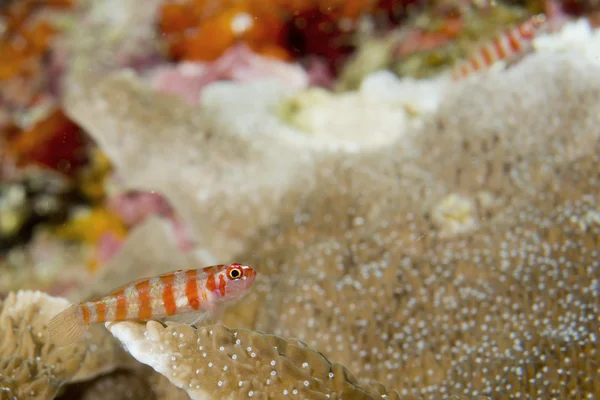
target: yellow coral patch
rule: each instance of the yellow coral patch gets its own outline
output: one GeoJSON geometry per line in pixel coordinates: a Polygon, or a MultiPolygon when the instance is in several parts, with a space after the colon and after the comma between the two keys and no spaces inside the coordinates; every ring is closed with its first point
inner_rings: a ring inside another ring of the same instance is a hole
{"type": "Polygon", "coordinates": [[[118,217],[102,207],[98,207],[87,211],[82,211],[67,223],[56,230],[57,235],[68,240],[84,242],[90,244],[96,243],[101,236],[105,233],[110,232],[114,233],[117,237],[122,238],[126,236],[127,230],[122,220],[118,217]]]}

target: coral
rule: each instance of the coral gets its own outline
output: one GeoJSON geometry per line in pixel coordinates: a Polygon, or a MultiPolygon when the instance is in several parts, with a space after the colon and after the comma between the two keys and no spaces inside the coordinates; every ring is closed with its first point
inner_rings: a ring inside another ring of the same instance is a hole
{"type": "Polygon", "coordinates": [[[63,223],[67,217],[67,210],[72,201],[73,187],[63,175],[51,170],[30,170],[25,174],[7,181],[0,182],[0,241],[0,251],[4,252],[16,245],[27,241],[32,237],[35,226],[44,223],[63,223]]]}
{"type": "Polygon", "coordinates": [[[127,365],[131,359],[116,344],[114,340],[100,326],[92,329],[82,343],[59,348],[48,343],[45,330],[47,322],[56,313],[67,307],[69,303],[63,299],[51,297],[40,292],[19,291],[11,294],[1,303],[0,322],[0,382],[4,395],[14,398],[46,399],[54,397],[65,383],[87,380],[112,370],[118,365],[127,365]]]}
{"type": "MultiPolygon", "coordinates": [[[[193,60],[208,61],[215,60],[237,43],[244,43],[260,54],[286,60],[310,57],[320,57],[332,72],[337,72],[346,57],[354,50],[353,35],[357,27],[356,21],[360,16],[375,12],[388,16],[400,17],[401,13],[396,13],[389,2],[357,1],[350,2],[328,1],[222,1],[217,6],[201,1],[167,1],[161,6],[158,19],[159,31],[166,41],[170,57],[177,60],[193,60]],[[205,40],[206,37],[219,38],[209,41],[205,40]]],[[[411,1],[395,2],[400,8],[411,1]]]]}
{"type": "Polygon", "coordinates": [[[296,171],[310,171],[312,152],[298,152],[298,145],[310,148],[311,141],[303,135],[286,128],[274,115],[269,116],[269,108],[291,89],[283,85],[275,85],[268,103],[256,103],[254,92],[267,90],[262,82],[248,85],[247,93],[237,97],[238,107],[246,113],[232,122],[229,106],[222,103],[221,84],[211,90],[205,89],[199,107],[192,107],[173,97],[159,96],[130,74],[118,74],[102,81],[96,86],[85,80],[78,83],[83,92],[74,90],[68,95],[65,106],[70,116],[82,124],[112,160],[126,188],[156,192],[166,197],[193,232],[197,244],[210,249],[218,259],[225,260],[240,248],[240,243],[248,234],[267,222],[271,216],[266,204],[277,206],[277,200],[289,184],[289,177],[296,171]],[[165,168],[166,164],[147,163],[148,157],[167,160],[187,160],[173,169],[165,168]],[[227,211],[235,208],[245,216],[244,222],[229,219],[227,211]],[[139,151],[140,140],[150,146],[143,152],[139,151]],[[214,231],[214,226],[220,226],[220,232],[228,232],[227,237],[214,231]]]}
{"type": "Polygon", "coordinates": [[[160,67],[148,72],[152,86],[166,93],[177,93],[191,104],[197,104],[202,88],[216,81],[223,80],[233,80],[243,82],[249,82],[263,79],[267,77],[276,77],[300,89],[305,88],[309,82],[309,76],[300,66],[271,59],[256,54],[247,46],[242,44],[233,46],[212,63],[192,62],[182,62],[173,66],[171,65],[160,67]]]}
{"type": "Polygon", "coordinates": [[[369,148],[378,148],[397,139],[403,132],[402,127],[408,125],[406,111],[401,103],[393,104],[366,90],[335,95],[323,89],[310,89],[282,104],[281,116],[293,126],[311,135],[324,138],[328,134],[337,141],[341,142],[346,148],[358,151],[369,148]],[[352,113],[357,109],[363,109],[364,113],[352,113]],[[372,130],[370,135],[363,135],[366,130],[372,130]]]}
{"type": "Polygon", "coordinates": [[[88,210],[81,210],[74,215],[68,222],[57,228],[56,234],[60,237],[75,241],[79,241],[96,244],[101,236],[105,233],[109,231],[113,233],[119,238],[125,237],[127,231],[123,221],[105,208],[98,207],[88,210]]]}
{"type": "Polygon", "coordinates": [[[68,88],[72,81],[87,77],[94,80],[118,68],[130,67],[143,70],[163,61],[155,29],[155,23],[159,5],[162,0],[146,0],[141,7],[138,0],[110,0],[99,2],[91,0],[79,0],[76,13],[70,21],[64,35],[61,50],[65,59],[64,68],[68,73],[63,81],[63,86],[68,88]]]}
{"type": "Polygon", "coordinates": [[[74,398],[85,400],[100,400],[104,399],[121,400],[131,400],[135,399],[144,400],[155,400],[154,394],[144,378],[130,371],[120,370],[110,374],[101,376],[91,381],[85,382],[79,385],[73,385],[69,387],[65,393],[61,396],[67,399],[74,398]]]}
{"type": "MultiPolygon", "coordinates": [[[[285,25],[279,34],[283,46],[289,50],[295,58],[301,58],[310,55],[322,57],[326,62],[330,70],[334,75],[338,73],[346,60],[355,49],[351,39],[350,29],[345,29],[342,25],[339,10],[332,11],[316,7],[296,12],[285,25]]],[[[346,22],[353,22],[350,18],[346,22]]]]}
{"type": "Polygon", "coordinates": [[[596,56],[599,50],[598,46],[600,33],[600,29],[592,27],[589,20],[582,18],[575,21],[566,23],[560,30],[546,33],[548,34],[540,35],[533,40],[533,48],[537,51],[571,52],[575,51],[584,55],[591,61],[599,62],[596,56]]]}
{"type": "Polygon", "coordinates": [[[8,137],[7,142],[7,152],[13,156],[18,165],[26,165],[31,164],[44,166],[68,175],[73,175],[77,169],[87,161],[87,156],[85,151],[86,139],[80,128],[67,118],[60,109],[55,109],[29,129],[11,133],[0,132],[8,137]]]}
{"type": "MultiPolygon", "coordinates": [[[[593,364],[598,361],[596,284],[599,274],[596,251],[600,230],[593,217],[597,213],[595,197],[582,201],[553,201],[551,194],[540,194],[533,205],[515,210],[518,217],[509,223],[482,221],[483,227],[473,233],[444,240],[436,238],[436,231],[428,228],[427,221],[392,208],[387,216],[366,217],[369,207],[359,202],[360,195],[349,196],[341,190],[336,197],[328,197],[331,224],[344,223],[338,234],[323,232],[323,214],[304,209],[282,221],[289,230],[261,235],[242,257],[261,270],[262,284],[245,305],[243,312],[234,309],[223,319],[227,323],[246,324],[281,336],[294,335],[310,346],[354,370],[360,377],[378,380],[404,394],[411,393],[431,398],[444,393],[494,396],[498,387],[512,396],[532,394],[565,398],[576,391],[582,395],[600,393],[594,383],[598,376],[593,364]],[[585,254],[573,254],[574,248],[586,248],[585,254]],[[345,220],[342,213],[334,214],[340,208],[347,210],[345,220]],[[297,214],[308,216],[299,224],[297,214]],[[344,225],[346,221],[355,221],[355,227],[344,225]]],[[[565,184],[573,178],[585,184],[585,176],[599,166],[596,156],[587,156],[593,163],[566,170],[560,178],[565,184]]],[[[580,187],[569,196],[576,198],[589,191],[580,187]]],[[[324,200],[316,209],[328,205],[324,200]]],[[[336,181],[337,173],[328,182],[336,181]]]]}
{"type": "Polygon", "coordinates": [[[44,67],[44,58],[48,53],[58,29],[47,11],[67,10],[73,7],[72,1],[68,0],[39,1],[33,0],[26,0],[24,1],[14,2],[0,9],[0,16],[3,22],[3,28],[0,32],[0,104],[5,102],[9,105],[16,106],[29,106],[39,100],[48,83],[44,67]],[[45,15],[40,11],[46,11],[45,15]]]}
{"type": "MultiPolygon", "coordinates": [[[[196,244],[209,250],[215,258],[226,262],[239,250],[245,238],[269,222],[279,206],[279,200],[291,182],[290,177],[310,185],[311,169],[318,154],[341,151],[352,152],[368,148],[382,147],[405,134],[410,116],[420,116],[434,111],[440,98],[437,89],[444,84],[434,81],[424,85],[409,81],[398,82],[383,74],[378,78],[368,79],[360,95],[348,94],[349,101],[335,98],[331,101],[333,112],[316,111],[311,135],[286,125],[276,114],[276,109],[298,91],[280,82],[262,81],[241,85],[218,83],[204,89],[197,107],[188,105],[176,98],[159,94],[143,85],[143,81],[131,74],[121,73],[92,84],[84,79],[78,85],[83,91],[73,90],[67,97],[65,108],[71,117],[84,127],[113,161],[127,188],[154,192],[166,197],[189,228],[196,244]],[[347,103],[352,105],[363,104],[373,109],[373,137],[361,137],[362,130],[355,128],[345,115],[351,107],[343,107],[347,103]],[[176,161],[176,167],[170,170],[169,163],[147,163],[148,157],[176,161]],[[421,101],[415,98],[415,93],[428,93],[421,101]],[[384,87],[390,88],[383,99],[379,98],[384,87]],[[325,129],[328,124],[338,129],[325,129]]],[[[414,123],[418,125],[420,118],[414,118],[414,123]]]]}
{"type": "MultiPolygon", "coordinates": [[[[131,75],[115,75],[95,86],[81,80],[82,91],[70,93],[69,113],[96,137],[130,185],[161,191],[200,233],[197,247],[225,260],[236,259],[253,266],[261,275],[243,304],[226,310],[222,322],[234,330],[215,325],[201,328],[123,323],[109,327],[134,355],[198,397],[233,389],[222,368],[238,373],[229,362],[236,331],[241,343],[252,343],[235,354],[251,361],[243,366],[258,395],[271,392],[259,378],[268,373],[274,344],[284,340],[241,328],[302,340],[311,350],[298,346],[299,376],[313,387],[313,376],[303,373],[302,362],[320,367],[314,373],[324,377],[331,367],[316,351],[354,371],[366,385],[381,382],[402,395],[417,395],[432,399],[454,395],[502,398],[599,397],[598,374],[598,247],[600,231],[597,202],[599,158],[598,136],[600,79],[598,66],[583,55],[538,53],[505,71],[489,73],[446,87],[441,103],[433,100],[412,129],[392,144],[356,153],[319,148],[319,139],[303,137],[273,118],[268,107],[287,97],[267,85],[214,84],[206,89],[197,108],[145,88],[131,75]],[[258,100],[257,86],[268,100],[258,100]],[[196,370],[207,378],[198,384],[196,370]],[[187,350],[200,357],[185,357],[187,350]],[[457,225],[448,215],[458,215],[457,225]]],[[[162,267],[184,263],[172,240],[160,239],[165,229],[145,230],[128,239],[109,270],[162,267]],[[145,237],[156,241],[143,246],[145,237]]]]}
{"type": "Polygon", "coordinates": [[[112,167],[109,158],[96,147],[93,147],[88,153],[89,163],[77,171],[77,185],[84,196],[94,202],[100,202],[106,196],[105,189],[105,182],[107,178],[112,171],[112,167]]]}
{"type": "Polygon", "coordinates": [[[6,253],[5,257],[0,260],[0,268],[2,275],[0,282],[0,296],[5,296],[8,292],[20,290],[41,290],[54,295],[63,295],[68,291],[83,284],[90,278],[86,274],[81,261],[85,256],[84,249],[80,246],[73,246],[57,238],[46,230],[38,229],[33,235],[27,246],[16,246],[6,253]]]}
{"type": "Polygon", "coordinates": [[[69,220],[65,223],[54,230],[57,237],[94,247],[96,249],[96,253],[88,259],[88,265],[91,270],[95,270],[115,253],[118,249],[120,242],[127,234],[127,228],[123,220],[116,215],[110,212],[107,208],[100,206],[95,206],[97,207],[77,209],[72,212],[69,220]]]}
{"type": "Polygon", "coordinates": [[[106,399],[121,400],[189,400],[189,397],[184,390],[179,389],[168,381],[168,379],[143,364],[136,363],[136,365],[128,369],[119,369],[109,374],[102,375],[93,379],[87,381],[69,385],[58,399],[70,399],[74,398],[86,400],[101,400],[106,399]]]}
{"type": "Polygon", "coordinates": [[[137,360],[148,365],[169,378],[176,386],[186,390],[192,399],[257,397],[261,398],[296,397],[320,399],[354,399],[399,398],[395,392],[387,392],[379,385],[377,389],[367,386],[361,386],[353,375],[340,364],[330,362],[322,355],[296,340],[285,340],[279,337],[242,329],[229,329],[220,324],[195,329],[186,325],[168,323],[166,328],[154,320],[144,324],[126,322],[107,324],[108,328],[137,360]]]}
{"type": "Polygon", "coordinates": [[[148,381],[152,388],[157,400],[163,399],[168,400],[189,400],[189,396],[186,391],[179,388],[172,384],[165,376],[155,372],[148,376],[148,381]]]}
{"type": "Polygon", "coordinates": [[[207,4],[201,1],[193,1],[177,2],[167,1],[161,6],[158,20],[161,34],[167,42],[170,56],[177,59],[200,61],[211,61],[217,59],[228,49],[238,42],[245,43],[260,54],[275,56],[282,59],[289,59],[288,53],[277,44],[278,33],[282,28],[284,22],[279,14],[278,9],[267,2],[248,2],[244,1],[222,2],[216,7],[207,4]],[[205,40],[207,36],[215,39],[209,41],[205,40]]]}
{"type": "Polygon", "coordinates": [[[373,38],[367,37],[358,46],[356,51],[340,71],[338,80],[336,84],[337,91],[351,90],[355,90],[359,88],[364,78],[370,74],[381,70],[385,70],[387,66],[391,64],[392,58],[392,51],[398,41],[397,35],[390,34],[381,38],[377,37],[373,38]]]}
{"type": "Polygon", "coordinates": [[[429,13],[420,14],[408,21],[400,30],[401,35],[396,48],[390,68],[399,75],[420,78],[432,77],[441,73],[450,65],[471,55],[474,50],[491,39],[508,25],[512,25],[523,21],[528,17],[528,13],[522,7],[506,5],[502,3],[479,10],[474,7],[475,2],[461,2],[442,2],[439,6],[432,7],[429,13]]]}
{"type": "Polygon", "coordinates": [[[448,81],[442,79],[417,81],[410,78],[399,80],[389,71],[382,71],[370,75],[363,80],[359,89],[355,91],[336,94],[320,88],[311,88],[301,92],[283,102],[279,107],[279,114],[283,121],[314,137],[330,141],[332,145],[337,144],[345,150],[355,152],[381,148],[395,141],[405,138],[407,134],[421,123],[421,117],[436,110],[448,81]],[[362,113],[354,113],[355,109],[362,109],[362,113]],[[364,135],[367,130],[370,135],[364,135]]]}
{"type": "Polygon", "coordinates": [[[535,56],[500,77],[471,82],[444,100],[438,113],[412,137],[414,147],[423,149],[412,156],[401,145],[352,158],[328,159],[318,166],[314,190],[304,194],[299,206],[296,199],[302,188],[289,193],[293,206],[281,216],[280,222],[256,236],[239,257],[257,268],[262,277],[241,310],[230,309],[222,321],[284,336],[293,335],[330,358],[346,365],[364,379],[378,380],[401,393],[434,398],[442,394],[482,395],[501,398],[536,396],[549,397],[598,396],[598,323],[597,282],[600,276],[597,254],[600,227],[597,223],[598,157],[598,68],[578,58],[535,56]],[[436,226],[432,210],[450,194],[457,193],[472,204],[469,213],[477,218],[478,226],[451,234],[436,226]],[[416,173],[408,180],[410,167],[416,173]],[[551,88],[541,82],[553,81],[551,88]]]}
{"type": "Polygon", "coordinates": [[[538,192],[557,174],[553,166],[571,161],[589,152],[599,136],[595,128],[600,122],[600,69],[583,55],[540,53],[528,57],[517,66],[501,73],[488,73],[484,79],[477,79],[457,86],[447,92],[436,116],[428,121],[421,135],[415,135],[417,148],[427,149],[415,162],[452,187],[454,191],[473,194],[480,191],[486,191],[505,201],[507,207],[512,198],[527,202],[527,196],[538,192]]]}

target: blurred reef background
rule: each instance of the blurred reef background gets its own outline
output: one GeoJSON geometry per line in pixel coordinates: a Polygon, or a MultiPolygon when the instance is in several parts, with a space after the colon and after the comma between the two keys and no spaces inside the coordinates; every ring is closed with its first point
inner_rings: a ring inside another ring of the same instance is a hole
{"type": "Polygon", "coordinates": [[[0,399],[247,399],[600,399],[600,68],[600,1],[591,0],[470,1],[466,0],[2,0],[0,8],[0,399]],[[45,329],[50,318],[68,306],[136,279],[169,271],[232,262],[250,264],[259,274],[250,293],[218,318],[196,328],[180,324],[121,322],[108,327],[95,325],[81,342],[61,348],[48,343],[45,329]]]}

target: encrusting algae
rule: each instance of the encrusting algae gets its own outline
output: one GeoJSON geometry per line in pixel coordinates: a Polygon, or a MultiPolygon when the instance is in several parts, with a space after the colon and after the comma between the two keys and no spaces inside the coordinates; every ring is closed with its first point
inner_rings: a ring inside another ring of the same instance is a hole
{"type": "Polygon", "coordinates": [[[239,264],[208,266],[201,269],[179,270],[129,283],[101,297],[73,305],[55,316],[48,325],[49,342],[62,346],[70,344],[78,340],[93,323],[114,322],[129,320],[147,320],[186,315],[190,318],[189,323],[193,325],[204,320],[216,312],[219,305],[236,299],[250,288],[256,276],[256,272],[250,267],[239,264]]]}

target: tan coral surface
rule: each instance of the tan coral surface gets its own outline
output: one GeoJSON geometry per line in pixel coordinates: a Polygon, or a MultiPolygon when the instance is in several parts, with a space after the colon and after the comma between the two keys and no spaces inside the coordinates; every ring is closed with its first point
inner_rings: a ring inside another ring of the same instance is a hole
{"type": "Polygon", "coordinates": [[[144,324],[132,322],[108,323],[108,327],[134,357],[167,377],[178,387],[185,389],[193,400],[255,398],[263,399],[288,398],[330,399],[334,400],[343,399],[349,400],[385,398],[398,399],[397,392],[387,392],[379,385],[375,388],[360,385],[355,377],[342,365],[330,362],[321,354],[316,352],[297,340],[285,340],[279,337],[243,329],[229,329],[221,325],[212,325],[195,329],[186,325],[168,323],[166,327],[154,320],[144,324]]]}
{"type": "Polygon", "coordinates": [[[21,291],[11,294],[1,303],[0,324],[0,398],[41,399],[53,398],[63,384],[86,380],[111,371],[120,365],[127,365],[130,361],[130,357],[122,351],[115,340],[101,326],[95,327],[88,332],[82,342],[64,347],[57,347],[48,343],[46,328],[49,319],[69,305],[66,300],[49,296],[40,292],[21,291]]]}

